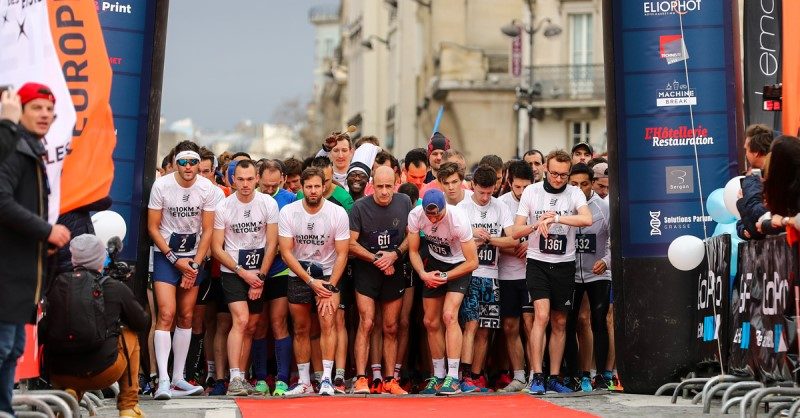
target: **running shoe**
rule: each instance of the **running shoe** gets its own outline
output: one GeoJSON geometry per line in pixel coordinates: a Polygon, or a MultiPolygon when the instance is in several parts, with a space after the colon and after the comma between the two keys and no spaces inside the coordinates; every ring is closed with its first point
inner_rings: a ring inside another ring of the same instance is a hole
{"type": "Polygon", "coordinates": [[[335,394],[335,391],[333,386],[329,378],[324,378],[320,383],[319,392],[318,390],[319,395],[326,396],[331,396],[335,394]]]}
{"type": "Polygon", "coordinates": [[[478,387],[480,388],[482,392],[487,391],[489,390],[485,390],[483,389],[488,389],[488,382],[485,376],[482,373],[478,379],[472,379],[473,383],[478,387]]]}
{"type": "Polygon", "coordinates": [[[624,390],[621,380],[619,379],[617,375],[613,375],[610,380],[611,384],[609,384],[609,390],[620,392],[623,392],[624,390]]]}
{"type": "Polygon", "coordinates": [[[398,395],[406,395],[409,393],[401,387],[397,379],[392,379],[383,383],[383,390],[385,394],[398,395]]]}
{"type": "Polygon", "coordinates": [[[527,388],[527,383],[514,379],[503,388],[499,390],[499,392],[510,393],[516,392],[520,392],[527,388]]]}
{"type": "Polygon", "coordinates": [[[541,395],[545,394],[544,380],[542,374],[535,374],[533,378],[530,382],[528,389],[528,393],[532,395],[541,395]]]}
{"type": "Polygon", "coordinates": [[[342,377],[338,377],[334,379],[333,385],[335,393],[340,394],[346,394],[346,388],[344,379],[342,377]]]}
{"type": "Polygon", "coordinates": [[[251,382],[246,379],[243,379],[243,384],[246,390],[247,390],[247,394],[250,395],[263,394],[259,392],[258,392],[251,382]]]}
{"type": "Polygon", "coordinates": [[[356,381],[353,386],[352,393],[355,394],[369,394],[370,390],[369,383],[366,377],[359,377],[356,381]]]}
{"type": "Polygon", "coordinates": [[[382,379],[373,379],[373,380],[370,385],[370,393],[373,394],[382,394],[383,392],[383,383],[382,379]]]}
{"type": "Polygon", "coordinates": [[[426,395],[436,395],[442,386],[444,379],[440,379],[435,377],[430,377],[432,378],[427,379],[427,383],[424,389],[419,392],[419,394],[426,395]]]}
{"type": "Polygon", "coordinates": [[[285,396],[294,396],[307,394],[311,394],[315,393],[312,385],[308,383],[299,383],[292,388],[292,389],[285,392],[285,396]]]}
{"type": "Polygon", "coordinates": [[[154,393],[153,397],[157,400],[171,400],[172,396],[170,388],[171,387],[169,379],[160,379],[157,388],[154,393]]]}
{"type": "Polygon", "coordinates": [[[551,392],[562,393],[571,393],[574,391],[563,384],[558,377],[552,376],[547,381],[547,390],[551,392]]]}
{"type": "Polygon", "coordinates": [[[209,393],[209,396],[225,396],[226,394],[226,384],[225,380],[221,379],[219,379],[214,382],[212,389],[209,393]]]}
{"type": "Polygon", "coordinates": [[[255,390],[260,394],[267,396],[269,395],[269,386],[268,386],[266,381],[264,380],[258,380],[255,386],[255,390]]]}
{"type": "Polygon", "coordinates": [[[582,376],[580,384],[580,388],[582,392],[590,392],[594,389],[593,388],[590,376],[582,376]]]}
{"type": "Polygon", "coordinates": [[[495,384],[495,388],[499,390],[505,388],[505,387],[513,382],[513,377],[511,373],[503,373],[496,379],[495,384]]]}
{"type": "Polygon", "coordinates": [[[195,396],[202,394],[204,389],[200,386],[193,385],[183,379],[182,379],[172,384],[173,394],[174,397],[195,396]]]}
{"type": "Polygon", "coordinates": [[[208,377],[204,385],[207,388],[212,388],[214,385],[216,381],[217,380],[213,377],[215,376],[208,376],[208,377]]]}
{"type": "Polygon", "coordinates": [[[481,388],[477,386],[471,377],[466,377],[461,381],[460,386],[460,392],[465,393],[480,392],[481,388]]]}
{"type": "Polygon", "coordinates": [[[441,387],[436,395],[441,396],[446,396],[453,395],[461,393],[461,386],[459,380],[451,377],[452,376],[446,376],[441,386],[441,387]]]}
{"type": "Polygon", "coordinates": [[[284,396],[289,389],[288,385],[284,382],[279,380],[280,381],[276,381],[274,390],[273,391],[272,396],[284,396]]]}
{"type": "Polygon", "coordinates": [[[246,387],[243,379],[237,377],[232,379],[231,380],[226,393],[227,396],[248,396],[248,391],[246,387]]]}

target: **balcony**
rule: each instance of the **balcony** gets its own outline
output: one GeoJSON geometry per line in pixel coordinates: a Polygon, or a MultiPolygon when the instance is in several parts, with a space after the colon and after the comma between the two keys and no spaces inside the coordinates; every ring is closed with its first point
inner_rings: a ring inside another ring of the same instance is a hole
{"type": "MultiPolygon", "coordinates": [[[[558,65],[534,66],[534,86],[540,86],[539,90],[541,94],[536,101],[538,107],[549,108],[596,107],[605,106],[605,84],[603,64],[591,64],[587,65],[558,65]]],[[[527,74],[523,74],[523,80],[527,80],[527,74]]]]}

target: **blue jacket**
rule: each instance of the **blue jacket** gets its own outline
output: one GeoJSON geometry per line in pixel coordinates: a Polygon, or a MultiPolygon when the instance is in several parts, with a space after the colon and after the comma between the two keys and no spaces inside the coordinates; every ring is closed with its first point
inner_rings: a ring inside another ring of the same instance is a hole
{"type": "Polygon", "coordinates": [[[739,237],[744,240],[753,239],[763,239],[766,235],[759,232],[756,228],[756,224],[759,218],[769,211],[763,203],[763,186],[759,178],[755,176],[747,176],[743,178],[742,187],[742,191],[743,197],[736,202],[737,208],[739,210],[741,217],[737,222],[736,226],[739,237]],[[751,238],[748,238],[744,235],[744,231],[748,232],[751,238]]]}

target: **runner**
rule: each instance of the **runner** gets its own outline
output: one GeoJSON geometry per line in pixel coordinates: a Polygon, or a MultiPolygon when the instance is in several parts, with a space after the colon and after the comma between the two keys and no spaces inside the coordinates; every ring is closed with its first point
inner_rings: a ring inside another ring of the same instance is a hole
{"type": "Polygon", "coordinates": [[[544,156],[541,151],[535,149],[531,149],[524,154],[523,158],[526,163],[528,163],[533,171],[534,177],[534,184],[542,180],[544,171],[544,156]]]}
{"type": "Polygon", "coordinates": [[[227,342],[227,348],[230,378],[227,394],[231,396],[243,396],[258,393],[245,379],[244,372],[246,368],[256,324],[263,309],[262,293],[267,272],[274,260],[277,247],[277,236],[278,206],[274,199],[256,190],[259,180],[254,163],[248,159],[237,163],[234,173],[236,193],[221,201],[216,208],[212,249],[215,257],[222,265],[222,287],[233,321],[227,342]]]}
{"type": "MultiPolygon", "coordinates": [[[[395,174],[391,168],[380,166],[376,170],[372,183],[375,193],[370,197],[357,201],[350,214],[350,252],[357,258],[353,262],[357,304],[360,320],[355,342],[355,355],[357,379],[353,388],[353,393],[361,394],[370,393],[369,383],[366,376],[366,368],[373,325],[375,319],[376,301],[380,304],[382,314],[383,346],[383,359],[386,370],[392,370],[396,364],[398,324],[405,285],[403,278],[403,254],[407,251],[406,226],[412,206],[406,195],[394,193],[395,174]]],[[[398,395],[406,394],[392,374],[388,372],[382,386],[383,392],[398,395]]]]}
{"type": "Polygon", "coordinates": [[[424,323],[427,331],[434,372],[422,394],[453,395],[461,392],[458,375],[463,336],[458,320],[458,311],[470,282],[472,271],[478,267],[478,255],[469,221],[461,209],[447,204],[443,192],[433,189],[424,194],[422,206],[414,208],[409,215],[408,230],[409,254],[412,266],[426,286],[423,292],[424,323]],[[424,262],[420,255],[420,235],[421,230],[425,235],[430,257],[424,262]],[[447,357],[447,365],[445,368],[445,353],[447,357]]]}
{"type": "Polygon", "coordinates": [[[311,353],[310,338],[312,305],[316,305],[321,333],[321,342],[323,373],[319,391],[319,395],[334,395],[331,379],[336,345],[336,315],[339,304],[339,290],[337,286],[344,272],[348,252],[349,234],[347,213],[341,207],[327,201],[322,195],[326,177],[320,168],[310,167],[301,176],[304,198],[288,205],[281,210],[279,224],[279,243],[282,256],[291,271],[288,281],[288,300],[294,327],[294,351],[297,362],[300,379],[296,387],[286,392],[286,396],[313,393],[310,376],[310,363],[311,353]]]}
{"type": "Polygon", "coordinates": [[[591,226],[591,213],[587,207],[585,195],[576,187],[569,185],[567,181],[571,164],[570,156],[562,150],[550,152],[546,159],[547,173],[543,182],[528,186],[523,193],[515,220],[514,238],[519,239],[527,235],[530,242],[527,254],[526,279],[531,298],[534,302],[535,316],[530,348],[533,353],[533,376],[529,388],[530,394],[544,394],[545,384],[542,372],[542,341],[548,321],[552,327],[549,345],[550,374],[546,389],[557,392],[571,392],[559,379],[560,367],[564,349],[566,313],[573,308],[573,297],[575,269],[575,227],[591,226]]]}
{"type": "Polygon", "coordinates": [[[429,170],[427,174],[424,182],[429,183],[433,181],[437,178],[437,173],[442,162],[444,152],[450,149],[450,140],[439,132],[435,132],[430,138],[427,146],[428,166],[429,170]]]}
{"type": "Polygon", "coordinates": [[[507,206],[492,196],[497,186],[497,174],[495,169],[488,165],[479,165],[473,176],[473,195],[459,203],[457,207],[463,210],[470,221],[478,250],[479,266],[472,274],[468,293],[462,303],[460,313],[464,326],[464,335],[461,355],[462,379],[461,392],[477,392],[486,387],[485,379],[481,379],[488,346],[490,329],[500,329],[500,301],[498,279],[499,248],[515,248],[518,241],[510,238],[513,221],[507,206]]]}
{"type": "Polygon", "coordinates": [[[197,175],[200,158],[198,145],[185,140],[176,146],[175,162],[178,168],[175,173],[157,179],[152,188],[148,209],[148,232],[155,245],[153,278],[156,299],[158,304],[158,319],[154,339],[159,378],[158,388],[155,394],[155,399],[170,399],[173,395],[200,395],[203,391],[202,387],[189,384],[184,378],[184,369],[191,339],[192,316],[199,285],[203,279],[200,268],[209,249],[213,226],[214,211],[218,196],[215,185],[205,178],[197,175]],[[171,385],[167,369],[170,351],[173,351],[173,373],[171,385]],[[170,333],[175,324],[174,337],[170,343],[170,333]]]}
{"type": "Polygon", "coordinates": [[[348,172],[353,154],[352,142],[350,136],[345,132],[332,132],[324,141],[321,149],[316,155],[317,157],[324,156],[329,157],[333,165],[332,176],[331,180],[335,181],[339,185],[347,190],[347,185],[346,181],[348,172]]]}

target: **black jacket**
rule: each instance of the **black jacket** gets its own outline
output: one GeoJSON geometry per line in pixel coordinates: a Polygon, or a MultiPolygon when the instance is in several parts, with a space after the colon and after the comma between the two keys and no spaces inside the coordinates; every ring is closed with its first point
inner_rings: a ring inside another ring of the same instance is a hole
{"type": "Polygon", "coordinates": [[[137,301],[132,292],[123,282],[109,278],[103,284],[103,295],[107,329],[111,331],[103,346],[92,353],[68,354],[49,354],[45,345],[44,354],[45,363],[49,373],[61,375],[76,376],[84,376],[96,374],[110,367],[116,360],[119,353],[118,344],[119,328],[120,324],[125,325],[134,332],[141,333],[149,330],[150,324],[149,315],[137,301]]]}
{"type": "Polygon", "coordinates": [[[17,130],[17,126],[8,120],[0,120],[0,163],[2,163],[14,150],[18,141],[19,137],[17,130]]]}
{"type": "Polygon", "coordinates": [[[47,223],[48,211],[48,185],[46,171],[42,157],[46,151],[40,141],[21,127],[18,127],[19,135],[15,150],[4,161],[0,162],[0,321],[15,323],[32,322],[36,305],[40,299],[42,284],[46,271],[47,240],[52,227],[47,223]]]}
{"type": "Polygon", "coordinates": [[[737,221],[737,232],[740,238],[745,240],[752,239],[763,239],[765,235],[757,231],[756,226],[757,220],[768,211],[763,202],[763,186],[759,178],[755,176],[745,176],[742,182],[742,191],[743,197],[736,202],[736,206],[740,213],[741,219],[737,221]],[[744,231],[749,232],[750,238],[745,237],[744,231]]]}
{"type": "MultiPolygon", "coordinates": [[[[73,210],[64,214],[60,215],[56,223],[66,226],[69,230],[73,238],[84,234],[95,234],[91,218],[90,212],[95,212],[107,210],[112,205],[112,199],[108,196],[93,203],[73,210]]],[[[72,264],[69,245],[66,245],[57,251],[55,257],[56,264],[49,274],[49,278],[53,278],[62,273],[72,271],[74,268],[72,264]]]]}

